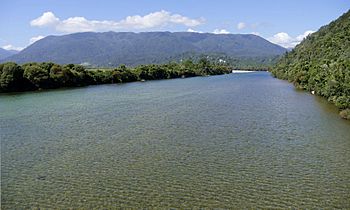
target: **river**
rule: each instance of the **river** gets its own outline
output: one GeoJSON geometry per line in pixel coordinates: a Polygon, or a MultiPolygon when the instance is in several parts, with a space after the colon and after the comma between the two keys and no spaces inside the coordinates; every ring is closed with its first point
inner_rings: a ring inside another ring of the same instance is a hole
{"type": "Polygon", "coordinates": [[[1,209],[47,208],[118,208],[122,207],[171,208],[297,208],[350,209],[350,122],[339,118],[337,109],[322,98],[297,90],[288,82],[276,79],[266,72],[243,73],[217,76],[93,86],[79,88],[6,94],[0,94],[1,181],[1,209]]]}

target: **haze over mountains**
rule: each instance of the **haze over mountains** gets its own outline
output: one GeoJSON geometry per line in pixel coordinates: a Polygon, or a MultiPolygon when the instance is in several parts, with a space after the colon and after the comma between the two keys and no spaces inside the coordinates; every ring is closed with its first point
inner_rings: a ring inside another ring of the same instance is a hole
{"type": "Polygon", "coordinates": [[[278,45],[272,43],[258,36],[250,34],[220,34],[200,33],[178,32],[173,33],[169,32],[144,32],[140,33],[126,32],[106,32],[102,33],[87,32],[58,36],[49,36],[38,41],[28,47],[17,54],[1,60],[2,62],[7,61],[13,61],[18,63],[35,62],[45,62],[50,61],[61,64],[73,63],[78,64],[86,63],[95,66],[117,66],[121,64],[132,65],[155,63],[162,63],[170,61],[178,61],[189,56],[198,55],[218,54],[240,59],[255,58],[265,58],[277,56],[286,52],[286,49],[278,45]]]}
{"type": "Polygon", "coordinates": [[[8,50],[1,48],[0,49],[0,60],[4,59],[11,56],[12,55],[16,54],[17,53],[19,52],[15,50],[8,50]]]}

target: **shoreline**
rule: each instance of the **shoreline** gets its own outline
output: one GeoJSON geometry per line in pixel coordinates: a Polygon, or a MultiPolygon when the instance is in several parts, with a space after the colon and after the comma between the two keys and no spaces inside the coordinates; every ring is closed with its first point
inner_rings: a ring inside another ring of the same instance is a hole
{"type": "Polygon", "coordinates": [[[11,62],[0,64],[0,71],[1,75],[0,84],[0,93],[21,92],[39,90],[55,89],[69,87],[81,87],[91,85],[123,83],[142,81],[167,79],[214,75],[219,75],[231,73],[232,67],[226,65],[212,64],[208,61],[204,59],[196,63],[189,61],[180,63],[158,64],[141,65],[136,67],[129,67],[122,65],[113,69],[97,69],[91,70],[76,64],[69,64],[63,65],[52,63],[28,63],[19,65],[15,63],[11,62]]]}

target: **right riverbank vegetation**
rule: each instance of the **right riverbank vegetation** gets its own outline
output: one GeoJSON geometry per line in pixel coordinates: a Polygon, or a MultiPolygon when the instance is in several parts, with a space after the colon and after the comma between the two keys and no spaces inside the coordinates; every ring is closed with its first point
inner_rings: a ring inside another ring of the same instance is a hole
{"type": "Polygon", "coordinates": [[[0,92],[8,92],[23,91],[45,89],[50,89],[64,87],[75,87],[100,84],[123,83],[136,81],[155,80],[162,79],[179,78],[199,76],[216,75],[230,73],[232,68],[227,65],[219,63],[213,63],[203,57],[197,63],[191,60],[187,60],[180,63],[174,63],[142,65],[135,67],[129,67],[122,65],[114,69],[87,69],[80,65],[73,64],[61,65],[50,62],[36,63],[28,63],[21,65],[11,62],[0,64],[0,92]]]}
{"type": "Polygon", "coordinates": [[[339,108],[341,117],[350,120],[350,10],[328,25],[322,27],[316,32],[310,35],[305,39],[291,51],[286,53],[272,69],[272,73],[275,77],[293,82],[296,87],[324,97],[334,104],[339,108]]]}

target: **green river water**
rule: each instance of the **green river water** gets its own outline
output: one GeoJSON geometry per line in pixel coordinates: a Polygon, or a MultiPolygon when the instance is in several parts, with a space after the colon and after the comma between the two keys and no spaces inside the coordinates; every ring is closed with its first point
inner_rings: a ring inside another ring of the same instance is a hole
{"type": "Polygon", "coordinates": [[[267,209],[271,208],[350,209],[350,122],[340,119],[336,108],[323,99],[302,91],[297,91],[290,83],[273,78],[266,72],[250,73],[180,79],[94,86],[80,88],[7,94],[0,94],[1,181],[1,209],[50,208],[64,209],[71,208],[89,209],[134,208],[174,208],[267,209]]]}

